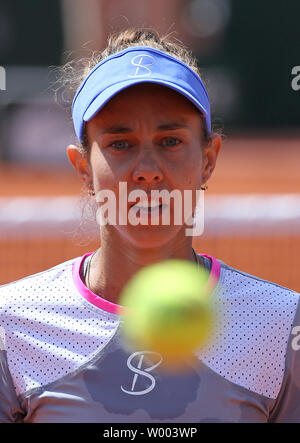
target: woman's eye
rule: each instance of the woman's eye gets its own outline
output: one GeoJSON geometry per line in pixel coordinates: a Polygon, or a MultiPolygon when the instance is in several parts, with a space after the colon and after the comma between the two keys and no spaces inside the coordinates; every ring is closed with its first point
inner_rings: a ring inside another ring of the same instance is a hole
{"type": "Polygon", "coordinates": [[[116,150],[119,151],[127,149],[129,147],[129,143],[125,141],[118,141],[111,143],[110,146],[111,147],[116,150]]]}
{"type": "Polygon", "coordinates": [[[168,147],[172,147],[177,145],[181,143],[181,141],[179,139],[171,137],[168,137],[164,139],[162,143],[164,147],[165,146],[168,147]]]}

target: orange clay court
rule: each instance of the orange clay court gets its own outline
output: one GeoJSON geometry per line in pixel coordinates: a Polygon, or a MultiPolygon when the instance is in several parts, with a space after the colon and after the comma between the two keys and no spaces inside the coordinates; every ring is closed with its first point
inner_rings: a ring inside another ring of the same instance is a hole
{"type": "MultiPolygon", "coordinates": [[[[268,135],[270,136],[229,137],[225,141],[213,176],[209,182],[206,196],[219,196],[257,194],[277,195],[290,194],[300,195],[300,176],[299,172],[300,156],[300,136],[268,135]]],[[[196,251],[210,254],[239,269],[298,291],[300,291],[300,226],[290,232],[288,222],[284,230],[277,231],[276,226],[272,226],[264,232],[254,235],[238,231],[219,235],[205,234],[193,240],[193,245],[196,251]]],[[[0,284],[4,284],[50,267],[54,265],[95,249],[98,244],[99,239],[79,241],[69,236],[55,235],[39,237],[6,236],[5,232],[1,232],[0,241],[1,251],[0,284]]],[[[58,167],[51,165],[49,169],[19,165],[0,165],[0,197],[6,197],[69,196],[80,194],[82,186],[71,166],[58,167]]]]}

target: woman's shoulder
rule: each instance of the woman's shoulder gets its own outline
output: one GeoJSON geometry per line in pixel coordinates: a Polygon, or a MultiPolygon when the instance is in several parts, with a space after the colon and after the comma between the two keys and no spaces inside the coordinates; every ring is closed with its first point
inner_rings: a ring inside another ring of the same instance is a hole
{"type": "Polygon", "coordinates": [[[233,267],[219,260],[220,264],[220,284],[228,296],[243,298],[254,300],[259,299],[262,303],[273,300],[276,302],[284,301],[286,304],[290,301],[293,305],[299,301],[300,294],[296,291],[280,284],[263,278],[233,267]]]}
{"type": "Polygon", "coordinates": [[[276,398],[280,390],[286,365],[286,354],[290,348],[289,344],[293,338],[294,326],[300,324],[300,314],[299,293],[278,284],[234,268],[220,261],[220,278],[215,292],[216,300],[217,322],[218,327],[215,342],[204,351],[201,356],[204,362],[215,371],[231,381],[259,394],[272,398],[276,398]]]}
{"type": "Polygon", "coordinates": [[[54,288],[58,291],[69,284],[70,284],[70,279],[72,267],[77,258],[73,258],[37,273],[29,275],[12,282],[10,282],[0,286],[0,308],[7,304],[12,304],[17,303],[26,299],[29,301],[36,294],[40,296],[41,292],[53,291],[54,288]]]}

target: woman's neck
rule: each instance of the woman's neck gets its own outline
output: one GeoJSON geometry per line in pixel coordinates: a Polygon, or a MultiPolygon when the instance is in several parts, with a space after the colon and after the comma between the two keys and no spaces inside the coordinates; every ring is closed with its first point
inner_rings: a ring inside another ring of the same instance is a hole
{"type": "Polygon", "coordinates": [[[86,284],[92,292],[113,303],[118,304],[121,292],[126,283],[143,267],[168,259],[181,259],[193,262],[197,262],[197,256],[192,247],[191,238],[187,238],[189,241],[176,242],[157,248],[138,249],[119,240],[117,248],[111,241],[105,241],[105,236],[101,237],[101,247],[96,251],[91,260],[86,284]]]}

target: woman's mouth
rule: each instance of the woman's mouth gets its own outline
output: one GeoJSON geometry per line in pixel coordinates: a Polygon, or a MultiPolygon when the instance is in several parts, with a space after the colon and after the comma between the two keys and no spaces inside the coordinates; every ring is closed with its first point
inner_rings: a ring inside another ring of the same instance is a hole
{"type": "Polygon", "coordinates": [[[141,205],[135,205],[135,207],[139,208],[140,214],[144,214],[142,213],[149,214],[155,214],[160,210],[161,210],[163,205],[161,204],[154,204],[150,206],[143,204],[145,205],[139,206],[141,205]]]}
{"type": "Polygon", "coordinates": [[[137,219],[140,220],[141,224],[152,224],[156,225],[160,223],[161,216],[168,206],[168,205],[164,204],[160,201],[154,200],[149,200],[145,199],[145,200],[139,202],[133,205],[132,205],[130,209],[134,208],[134,214],[137,219]]]}

